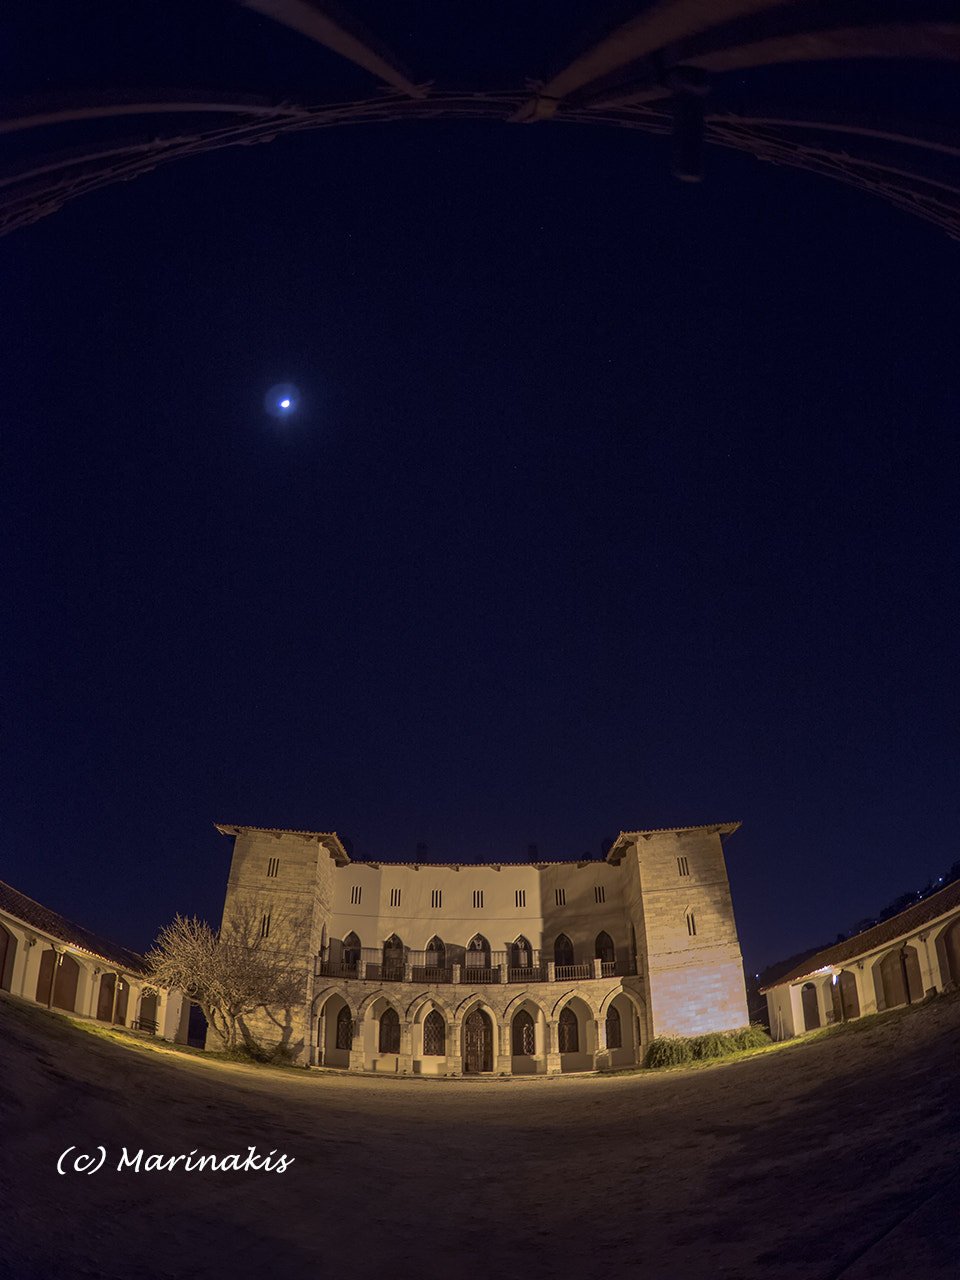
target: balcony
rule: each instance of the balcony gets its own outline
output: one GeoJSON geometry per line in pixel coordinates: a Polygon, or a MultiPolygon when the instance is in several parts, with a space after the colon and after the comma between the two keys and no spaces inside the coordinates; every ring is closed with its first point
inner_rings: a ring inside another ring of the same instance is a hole
{"type": "Polygon", "coordinates": [[[539,951],[511,952],[468,952],[464,948],[449,946],[443,953],[405,950],[402,961],[393,953],[385,961],[383,950],[371,948],[344,951],[334,959],[329,945],[322,956],[316,958],[315,976],[379,983],[400,982],[434,985],[452,984],[487,985],[511,984],[524,985],[547,982],[589,981],[601,978],[606,979],[637,974],[635,964],[629,960],[603,961],[591,959],[580,963],[557,965],[539,951]]]}

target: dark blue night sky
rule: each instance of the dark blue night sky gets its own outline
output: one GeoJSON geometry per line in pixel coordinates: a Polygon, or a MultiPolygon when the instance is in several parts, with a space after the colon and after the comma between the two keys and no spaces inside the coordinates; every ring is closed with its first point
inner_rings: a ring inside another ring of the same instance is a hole
{"type": "MultiPolygon", "coordinates": [[[[177,911],[218,919],[232,847],[213,822],[339,831],[359,858],[456,861],[595,856],[620,830],[743,820],[726,853],[744,956],[751,970],[825,941],[957,860],[957,591],[958,245],[938,229],[847,187],[730,152],[710,151],[701,187],[671,179],[662,138],[581,125],[443,121],[344,127],[192,159],[85,198],[1,241],[5,578],[2,880],[88,926],[142,950],[177,911]],[[289,419],[268,417],[263,396],[281,382],[298,387],[302,401],[289,419]]],[[[124,79],[184,83],[280,92],[307,99],[314,64],[326,75],[313,100],[372,95],[372,77],[231,4],[146,6],[135,21],[118,4],[71,5],[13,3],[4,70],[19,92],[124,79]],[[223,59],[202,52],[221,21],[230,33],[223,59]]],[[[423,74],[500,87],[544,72],[531,61],[550,6],[536,5],[508,48],[455,46],[451,30],[406,28],[387,5],[357,6],[423,74]]],[[[572,6],[548,51],[586,42],[587,6],[572,6]]],[[[808,92],[834,91],[837,75],[804,68],[808,92]]]]}

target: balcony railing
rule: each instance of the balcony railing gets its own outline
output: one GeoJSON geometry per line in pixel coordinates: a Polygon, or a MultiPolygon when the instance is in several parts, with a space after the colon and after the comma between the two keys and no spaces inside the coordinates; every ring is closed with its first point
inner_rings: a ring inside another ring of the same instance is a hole
{"type": "Polygon", "coordinates": [[[637,968],[630,960],[605,961],[558,965],[548,961],[540,950],[528,951],[468,952],[465,948],[449,946],[443,952],[405,950],[403,957],[393,950],[385,959],[382,949],[370,948],[341,950],[339,955],[331,955],[331,946],[316,961],[316,976],[333,977],[371,982],[410,982],[418,984],[447,984],[494,985],[503,983],[526,984],[554,981],[588,980],[633,975],[637,968]]]}

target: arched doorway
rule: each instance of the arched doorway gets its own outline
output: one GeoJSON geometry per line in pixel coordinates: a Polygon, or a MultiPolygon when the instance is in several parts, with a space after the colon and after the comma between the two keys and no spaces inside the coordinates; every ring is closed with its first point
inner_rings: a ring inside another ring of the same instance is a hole
{"type": "Polygon", "coordinates": [[[0,924],[0,990],[11,990],[12,973],[16,947],[16,939],[4,926],[0,924]]]}
{"type": "Polygon", "coordinates": [[[817,991],[814,983],[805,983],[801,992],[801,999],[804,1024],[804,1030],[809,1031],[820,1028],[821,1024],[817,991]]]}
{"type": "Polygon", "coordinates": [[[141,996],[140,1007],[137,1022],[140,1030],[156,1034],[158,1028],[157,1016],[158,1004],[158,995],[154,992],[146,992],[141,996]]]}
{"type": "Polygon", "coordinates": [[[951,923],[943,932],[938,942],[937,950],[940,963],[941,979],[944,985],[960,986],[960,917],[951,923]]]}
{"type": "Polygon", "coordinates": [[[873,967],[878,1011],[920,1001],[923,997],[923,985],[917,950],[912,946],[907,945],[889,952],[873,967]]]}
{"type": "Polygon", "coordinates": [[[491,1019],[485,1011],[479,1008],[472,1011],[465,1020],[463,1026],[463,1074],[476,1074],[493,1070],[493,1028],[491,1019]]]}
{"type": "Polygon", "coordinates": [[[36,991],[36,1002],[70,1012],[75,1012],[76,997],[80,970],[77,962],[67,954],[46,950],[42,956],[36,991]]]}
{"type": "Polygon", "coordinates": [[[854,1019],[860,1017],[860,1006],[855,975],[850,970],[842,970],[831,987],[833,1007],[835,1021],[839,1022],[854,1019]]]}
{"type": "Polygon", "coordinates": [[[125,1025],[129,992],[129,985],[122,979],[117,989],[117,976],[111,972],[102,975],[100,983],[96,1016],[98,1020],[119,1025],[125,1025]],[[113,1001],[116,991],[116,1003],[113,1001]]]}

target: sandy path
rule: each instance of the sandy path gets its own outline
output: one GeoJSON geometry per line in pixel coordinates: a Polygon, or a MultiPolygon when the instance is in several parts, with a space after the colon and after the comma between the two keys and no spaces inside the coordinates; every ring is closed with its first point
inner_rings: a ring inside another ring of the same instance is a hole
{"type": "Polygon", "coordinates": [[[879,1280],[901,1274],[920,1244],[928,1251],[919,1273],[927,1280],[960,1274],[960,1208],[954,1175],[960,1164],[960,1000],[943,1000],[908,1016],[711,1069],[623,1077],[469,1081],[387,1080],[312,1072],[266,1072],[123,1047],[88,1035],[58,1018],[4,996],[0,1000],[0,1124],[2,1128],[0,1273],[21,1280],[93,1276],[114,1280],[290,1274],[360,1280],[444,1273],[468,1280],[534,1280],[601,1273],[610,1280],[678,1277],[684,1280],[879,1280]],[[121,1151],[242,1153],[251,1145],[296,1157],[287,1172],[117,1172],[121,1151]],[[56,1174],[56,1158],[72,1143],[82,1152],[105,1146],[107,1163],[96,1175],[56,1174]]]}

